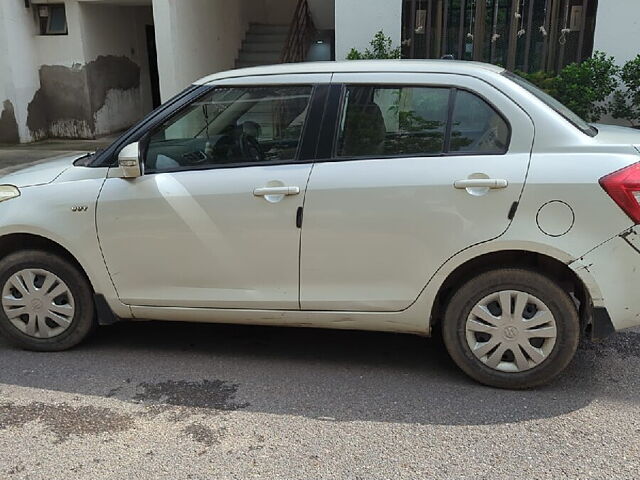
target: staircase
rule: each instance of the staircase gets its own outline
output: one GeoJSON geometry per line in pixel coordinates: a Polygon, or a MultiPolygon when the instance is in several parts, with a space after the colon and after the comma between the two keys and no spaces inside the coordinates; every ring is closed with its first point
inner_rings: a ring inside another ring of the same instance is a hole
{"type": "Polygon", "coordinates": [[[287,25],[272,25],[252,23],[250,25],[236,61],[236,68],[241,68],[262,65],[267,65],[280,63],[290,27],[287,25]]]}

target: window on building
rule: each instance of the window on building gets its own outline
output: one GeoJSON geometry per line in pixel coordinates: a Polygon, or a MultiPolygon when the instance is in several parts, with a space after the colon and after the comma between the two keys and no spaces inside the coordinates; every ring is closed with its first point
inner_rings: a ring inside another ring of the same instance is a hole
{"type": "Polygon", "coordinates": [[[467,91],[444,87],[347,86],[341,120],[337,152],[337,157],[374,157],[455,154],[501,154],[507,151],[510,135],[509,126],[500,114],[480,97],[467,91]]]}
{"type": "Polygon", "coordinates": [[[65,6],[64,4],[49,4],[45,5],[33,5],[36,11],[38,22],[40,35],[67,35],[68,31],[67,24],[65,6]]]}
{"type": "Polygon", "coordinates": [[[156,129],[150,138],[145,159],[146,172],[156,172],[249,165],[258,165],[292,160],[296,158],[312,90],[311,86],[272,86],[274,87],[218,88],[192,104],[156,129]]]}

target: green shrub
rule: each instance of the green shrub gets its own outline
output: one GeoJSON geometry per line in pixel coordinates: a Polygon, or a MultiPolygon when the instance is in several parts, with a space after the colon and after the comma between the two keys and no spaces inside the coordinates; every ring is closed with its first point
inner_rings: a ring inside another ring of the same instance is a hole
{"type": "Polygon", "coordinates": [[[596,52],[592,57],[579,64],[575,63],[566,66],[559,74],[557,79],[553,82],[556,90],[556,98],[581,117],[590,122],[596,122],[609,111],[606,101],[616,89],[618,84],[617,80],[618,70],[613,57],[608,57],[602,52],[596,52]]]}
{"type": "Polygon", "coordinates": [[[528,74],[521,72],[515,72],[537,86],[558,100],[584,119],[590,122],[599,121],[602,116],[610,111],[611,107],[607,100],[617,90],[619,68],[615,65],[613,57],[607,57],[603,52],[596,52],[592,57],[579,64],[575,63],[568,65],[557,74],[545,72],[539,72],[528,74]]]}
{"type": "Polygon", "coordinates": [[[626,63],[620,71],[620,78],[624,89],[616,91],[612,100],[610,110],[613,117],[619,119],[626,119],[635,127],[640,126],[640,54],[636,58],[626,63]]]}
{"type": "Polygon", "coordinates": [[[353,47],[345,59],[350,60],[388,59],[397,59],[401,58],[401,48],[399,47],[393,48],[393,42],[391,38],[386,36],[382,30],[377,32],[370,43],[371,49],[367,48],[364,53],[360,52],[353,47]]]}
{"type": "Polygon", "coordinates": [[[554,73],[540,71],[532,73],[527,73],[516,70],[515,73],[525,79],[550,95],[556,98],[558,95],[556,87],[557,75],[554,73]]]}

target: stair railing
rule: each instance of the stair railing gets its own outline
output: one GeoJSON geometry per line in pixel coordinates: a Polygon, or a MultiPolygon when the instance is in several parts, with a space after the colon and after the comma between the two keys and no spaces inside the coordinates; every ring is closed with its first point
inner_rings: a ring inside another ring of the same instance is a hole
{"type": "Polygon", "coordinates": [[[301,62],[305,61],[307,53],[316,33],[316,29],[312,18],[307,0],[299,0],[289,30],[281,58],[281,63],[288,63],[301,62]]]}

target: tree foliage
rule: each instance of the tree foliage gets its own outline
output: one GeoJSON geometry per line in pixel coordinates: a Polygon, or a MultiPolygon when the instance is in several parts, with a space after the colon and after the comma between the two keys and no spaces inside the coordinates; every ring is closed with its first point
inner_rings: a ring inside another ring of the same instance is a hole
{"type": "Polygon", "coordinates": [[[626,63],[620,71],[620,78],[623,88],[616,92],[611,103],[611,112],[613,117],[619,119],[626,119],[635,127],[640,126],[640,54],[636,58],[626,63]]]}
{"type": "Polygon", "coordinates": [[[558,75],[547,72],[539,72],[528,74],[521,72],[515,72],[558,100],[582,118],[590,122],[597,122],[604,115],[613,110],[609,99],[618,87],[618,77],[620,69],[616,65],[613,57],[609,56],[602,52],[595,52],[593,56],[581,63],[572,63],[561,70],[558,75]]]}
{"type": "Polygon", "coordinates": [[[397,59],[401,58],[401,47],[395,47],[394,49],[392,39],[384,34],[382,30],[378,31],[370,43],[371,48],[367,48],[363,53],[353,48],[352,49],[345,59],[350,60],[390,59],[397,59]]]}
{"type": "Polygon", "coordinates": [[[596,52],[592,57],[579,64],[575,63],[566,66],[559,74],[555,83],[556,92],[556,98],[578,115],[590,122],[598,122],[603,115],[609,112],[608,98],[615,92],[618,85],[617,78],[618,70],[613,57],[608,57],[602,52],[596,52]]]}

